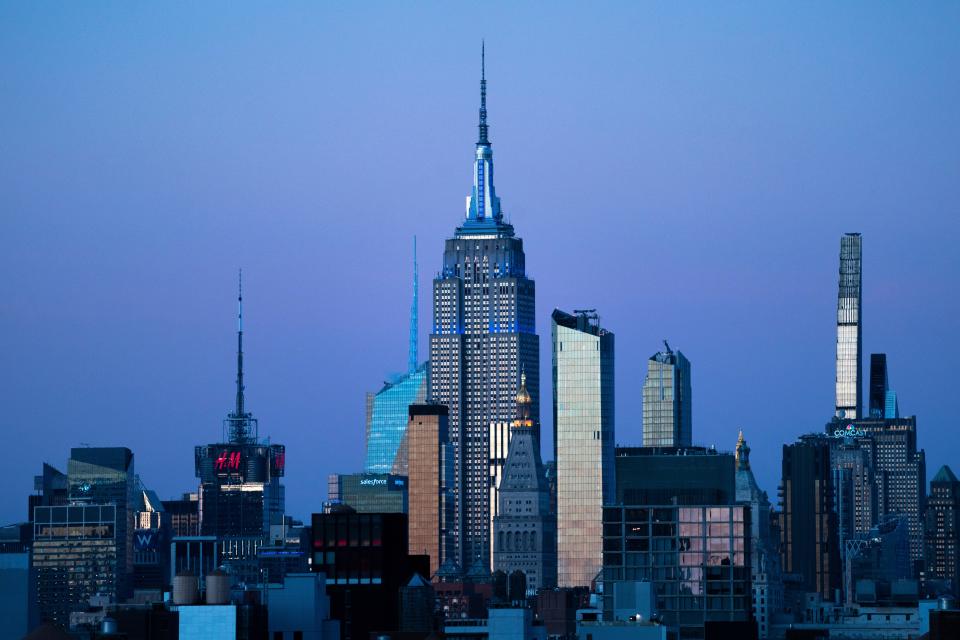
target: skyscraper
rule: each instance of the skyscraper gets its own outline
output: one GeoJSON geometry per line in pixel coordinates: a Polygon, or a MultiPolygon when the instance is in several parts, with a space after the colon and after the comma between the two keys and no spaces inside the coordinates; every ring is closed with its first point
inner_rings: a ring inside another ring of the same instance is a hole
{"type": "Polygon", "coordinates": [[[885,417],[884,413],[886,401],[886,396],[889,389],[886,358],[886,354],[880,353],[875,353],[870,356],[869,416],[874,418],[879,417],[885,417]]]}
{"type": "Polygon", "coordinates": [[[801,437],[797,443],[783,446],[781,496],[781,547],[783,572],[797,575],[797,583],[804,592],[817,592],[826,600],[833,600],[841,584],[838,525],[834,504],[829,440],[826,436],[808,435],[801,437]]]}
{"type": "MultiPolygon", "coordinates": [[[[667,627],[668,637],[703,638],[705,625],[727,625],[751,620],[752,511],[749,507],[736,503],[735,455],[701,447],[682,448],[617,447],[615,451],[616,485],[614,500],[605,504],[603,511],[603,615],[616,618],[623,605],[617,603],[625,582],[650,581],[654,597],[655,610],[667,627]]],[[[720,637],[742,637],[732,630],[720,637]]]]}
{"type": "MultiPolygon", "coordinates": [[[[916,417],[910,416],[896,419],[871,418],[849,421],[833,420],[826,425],[826,434],[830,436],[834,469],[841,467],[838,456],[850,457],[852,449],[861,449],[870,468],[870,476],[864,477],[861,471],[855,471],[852,480],[862,486],[863,490],[854,490],[851,501],[854,516],[861,522],[854,530],[865,534],[865,529],[880,524],[884,516],[905,516],[910,533],[910,558],[916,564],[923,558],[923,514],[926,501],[926,478],[925,451],[917,448],[917,432],[916,417]],[[867,509],[875,509],[869,521],[863,516],[867,509]]],[[[840,491],[844,487],[834,487],[840,491]]]]}
{"type": "Polygon", "coordinates": [[[648,370],[643,387],[643,445],[651,447],[689,447],[692,443],[692,432],[690,363],[682,353],[672,351],[668,343],[664,341],[665,351],[654,354],[648,361],[648,370]]]}
{"type": "Polygon", "coordinates": [[[589,586],[602,568],[602,506],[612,501],[615,488],[614,452],[615,436],[614,407],[614,334],[600,327],[598,315],[592,310],[571,315],[555,309],[552,315],[552,336],[554,443],[557,478],[558,585],[562,587],[589,586]]]}
{"type": "Polygon", "coordinates": [[[364,470],[368,473],[407,475],[407,441],[408,407],[413,404],[422,404],[427,401],[429,363],[418,363],[419,346],[418,309],[418,270],[416,256],[416,239],[414,238],[413,289],[413,299],[411,305],[407,372],[386,382],[377,393],[367,393],[365,442],[366,454],[364,470]]]}
{"type": "Polygon", "coordinates": [[[523,242],[505,220],[494,188],[492,148],[488,135],[485,76],[482,72],[479,136],[475,151],[472,194],[467,198],[466,220],[445,243],[442,269],[433,282],[433,327],[430,339],[430,400],[449,407],[450,438],[454,449],[456,514],[459,525],[454,535],[462,566],[471,566],[479,559],[483,566],[490,568],[491,515],[489,466],[490,424],[511,420],[515,412],[515,393],[522,369],[527,372],[533,419],[539,416],[539,341],[535,329],[535,282],[526,277],[523,242]]]}
{"type": "Polygon", "coordinates": [[[956,593],[960,579],[960,482],[948,466],[943,466],[931,481],[929,499],[925,516],[925,589],[928,594],[945,593],[956,593]]]}
{"type": "Polygon", "coordinates": [[[430,575],[435,574],[440,565],[453,554],[451,530],[454,524],[453,477],[453,451],[449,441],[449,420],[447,406],[432,404],[417,404],[409,406],[409,422],[407,433],[409,457],[408,468],[409,515],[409,552],[413,555],[430,555],[430,575]]]}
{"type": "Polygon", "coordinates": [[[70,612],[86,608],[89,597],[99,593],[110,596],[116,601],[127,596],[132,586],[133,556],[133,506],[135,485],[133,453],[125,447],[72,448],[67,473],[68,503],[34,507],[34,534],[32,566],[36,574],[38,603],[40,615],[68,628],[70,612]]]}
{"type": "Polygon", "coordinates": [[[842,419],[855,419],[860,418],[862,386],[861,368],[862,344],[861,290],[862,286],[861,267],[862,254],[861,245],[861,235],[857,233],[847,233],[841,239],[837,317],[836,384],[836,417],[842,419]]]}
{"type": "Polygon", "coordinates": [[[508,576],[519,569],[526,577],[527,593],[535,594],[539,588],[556,586],[556,522],[549,510],[550,496],[541,458],[539,444],[533,434],[533,423],[529,411],[531,399],[525,385],[525,375],[521,375],[521,387],[517,395],[517,417],[512,424],[508,452],[499,489],[500,508],[494,522],[495,547],[493,553],[495,570],[501,570],[508,576]]]}
{"type": "Polygon", "coordinates": [[[195,447],[195,473],[200,482],[198,493],[201,535],[218,537],[221,542],[221,557],[228,561],[245,561],[256,557],[256,550],[268,534],[271,522],[280,522],[284,509],[284,489],[280,482],[285,470],[285,446],[259,441],[258,422],[246,409],[243,360],[242,287],[238,294],[238,318],[237,385],[235,409],[224,419],[221,442],[195,447]]]}

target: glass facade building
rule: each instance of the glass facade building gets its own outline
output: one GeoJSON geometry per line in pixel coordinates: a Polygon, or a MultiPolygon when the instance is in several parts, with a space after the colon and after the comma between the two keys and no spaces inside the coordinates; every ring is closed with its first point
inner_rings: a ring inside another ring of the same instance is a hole
{"type": "Polygon", "coordinates": [[[654,354],[648,361],[648,370],[643,386],[643,445],[647,447],[687,447],[692,444],[691,383],[691,370],[689,361],[680,351],[674,352],[665,341],[665,351],[654,354]]]}
{"type": "Polygon", "coordinates": [[[82,447],[71,449],[67,472],[69,504],[113,504],[116,511],[116,541],[118,557],[117,592],[118,597],[125,597],[132,588],[134,551],[133,536],[136,525],[135,518],[137,481],[134,470],[134,456],[131,450],[125,447],[82,447]]]}
{"type": "Polygon", "coordinates": [[[614,465],[614,334],[600,327],[596,313],[580,312],[573,316],[557,309],[552,314],[552,370],[553,378],[554,450],[557,478],[558,587],[589,586],[602,569],[602,506],[612,501],[615,486],[614,465]]]}
{"type": "Polygon", "coordinates": [[[862,389],[861,361],[862,357],[862,330],[861,297],[862,281],[861,268],[862,256],[861,235],[857,233],[847,233],[841,238],[837,319],[836,380],[836,417],[842,419],[856,419],[860,417],[862,389]]]}
{"type": "Polygon", "coordinates": [[[427,401],[429,363],[423,363],[419,367],[388,382],[377,392],[367,394],[366,411],[366,430],[365,434],[366,448],[364,470],[368,473],[407,475],[407,441],[408,407],[413,404],[421,404],[427,401]]]}
{"type": "Polygon", "coordinates": [[[349,506],[359,513],[408,513],[408,496],[407,477],[388,474],[358,473],[360,474],[333,474],[329,479],[329,499],[331,504],[338,502],[349,506]]]}
{"type": "Polygon", "coordinates": [[[116,504],[36,507],[34,511],[34,538],[32,556],[32,566],[36,576],[37,597],[41,618],[51,620],[65,628],[70,628],[70,612],[86,609],[89,598],[99,593],[111,595],[116,601],[125,569],[121,539],[120,520],[125,517],[116,504]]]}
{"type": "MultiPolygon", "coordinates": [[[[720,506],[680,506],[675,505],[609,506],[603,509],[603,579],[605,584],[620,581],[651,581],[655,590],[655,609],[670,628],[678,630],[678,638],[704,638],[704,624],[710,621],[747,621],[751,619],[750,532],[750,508],[742,505],[720,506]]],[[[612,597],[605,588],[604,609],[606,615],[613,607],[612,597]]]]}
{"type": "Polygon", "coordinates": [[[486,81],[481,79],[480,135],[474,153],[473,190],[467,199],[466,218],[445,243],[442,268],[433,282],[433,326],[430,338],[430,401],[449,407],[450,440],[454,450],[456,517],[455,539],[460,567],[479,563],[489,571],[491,548],[490,424],[511,422],[515,413],[515,394],[522,370],[526,372],[535,420],[539,415],[539,341],[535,328],[535,283],[526,275],[523,243],[503,217],[493,181],[493,161],[486,120],[486,81]]]}

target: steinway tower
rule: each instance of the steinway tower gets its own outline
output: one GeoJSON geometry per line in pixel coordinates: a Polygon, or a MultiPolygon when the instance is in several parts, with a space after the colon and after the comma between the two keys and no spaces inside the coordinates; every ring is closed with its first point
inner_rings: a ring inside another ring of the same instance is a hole
{"type": "Polygon", "coordinates": [[[433,281],[433,329],[430,339],[430,400],[449,407],[449,434],[454,449],[456,512],[455,543],[461,566],[467,568],[479,563],[488,570],[491,564],[491,480],[489,469],[491,423],[511,422],[516,413],[516,392],[523,369],[527,374],[527,387],[531,397],[531,419],[539,426],[539,341],[535,329],[535,282],[526,277],[523,241],[515,235],[513,226],[505,222],[495,190],[492,146],[488,136],[485,73],[482,73],[478,139],[475,151],[472,194],[467,198],[466,218],[445,243],[442,270],[433,281]]]}

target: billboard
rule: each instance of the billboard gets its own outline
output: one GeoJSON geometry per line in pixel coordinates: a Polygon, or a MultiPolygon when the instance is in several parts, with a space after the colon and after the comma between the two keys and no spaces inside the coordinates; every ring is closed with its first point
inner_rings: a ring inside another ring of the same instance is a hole
{"type": "Polygon", "coordinates": [[[204,482],[223,483],[268,483],[271,478],[284,476],[285,467],[285,447],[281,445],[220,443],[195,447],[195,466],[196,476],[204,482]]]}

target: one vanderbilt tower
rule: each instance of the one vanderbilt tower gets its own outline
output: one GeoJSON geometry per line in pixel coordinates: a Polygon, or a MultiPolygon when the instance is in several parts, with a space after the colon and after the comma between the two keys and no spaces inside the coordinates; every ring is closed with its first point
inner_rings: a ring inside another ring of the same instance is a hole
{"type": "Polygon", "coordinates": [[[487,122],[485,64],[482,58],[479,134],[475,152],[472,193],[467,199],[465,221],[445,243],[443,266],[433,283],[433,329],[430,339],[430,400],[449,407],[449,430],[455,461],[456,522],[454,538],[461,568],[490,567],[491,511],[491,482],[489,462],[491,424],[509,422],[516,413],[516,394],[522,371],[526,374],[533,423],[539,426],[539,341],[535,329],[535,282],[526,277],[523,241],[515,236],[513,226],[504,220],[494,186],[493,157],[487,122]]]}

